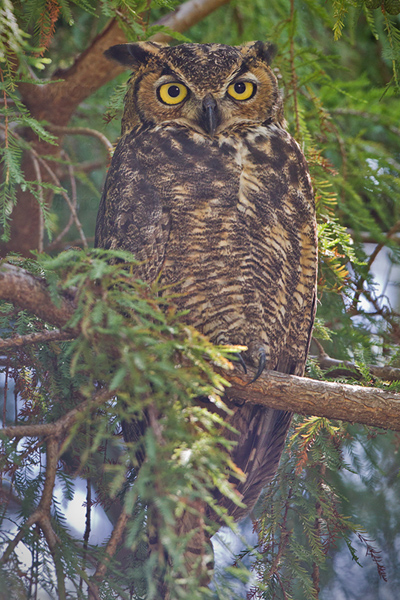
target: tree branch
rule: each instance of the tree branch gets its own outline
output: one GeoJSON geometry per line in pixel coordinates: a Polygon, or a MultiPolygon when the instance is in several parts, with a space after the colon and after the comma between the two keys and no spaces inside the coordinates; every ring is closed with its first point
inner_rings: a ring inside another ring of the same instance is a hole
{"type": "Polygon", "coordinates": [[[63,328],[74,313],[75,307],[72,297],[65,294],[60,297],[60,306],[55,306],[48,290],[47,284],[41,279],[33,275],[24,269],[10,264],[5,263],[0,265],[0,299],[13,303],[21,309],[24,309],[56,327],[63,328]]]}
{"type": "Polygon", "coordinates": [[[62,331],[58,329],[53,330],[47,330],[30,334],[13,336],[13,337],[5,339],[0,339],[0,351],[7,351],[16,348],[22,348],[29,344],[42,343],[46,343],[54,341],[62,341],[74,339],[74,335],[68,332],[62,331]]]}
{"type": "Polygon", "coordinates": [[[292,411],[300,414],[320,416],[340,420],[359,423],[399,431],[400,427],[400,393],[391,392],[376,388],[321,381],[279,373],[275,371],[267,371],[256,381],[249,385],[255,374],[255,369],[248,368],[247,377],[237,369],[232,373],[223,375],[232,386],[226,390],[227,397],[231,400],[239,399],[243,401],[279,409],[292,411]]]}
{"type": "Polygon", "coordinates": [[[93,410],[101,406],[112,397],[112,393],[108,390],[103,390],[93,395],[90,400],[82,401],[79,405],[72,409],[53,423],[46,423],[27,425],[17,425],[1,428],[1,434],[11,439],[27,437],[62,437],[67,429],[71,427],[84,411],[89,410],[93,410]]]}
{"type": "Polygon", "coordinates": [[[113,150],[113,145],[103,133],[95,129],[84,127],[68,127],[51,124],[46,125],[48,129],[58,134],[69,135],[82,135],[97,138],[105,147],[107,151],[108,157],[111,157],[113,150]]]}
{"type": "MultiPolygon", "coordinates": [[[[357,378],[357,374],[359,373],[357,365],[350,361],[342,361],[331,357],[325,354],[325,355],[318,357],[318,364],[320,368],[324,370],[333,369],[344,367],[354,372],[354,378],[357,378]]],[[[366,366],[373,377],[377,377],[386,381],[400,381],[400,368],[392,367],[388,365],[382,366],[367,364],[366,366]]]]}

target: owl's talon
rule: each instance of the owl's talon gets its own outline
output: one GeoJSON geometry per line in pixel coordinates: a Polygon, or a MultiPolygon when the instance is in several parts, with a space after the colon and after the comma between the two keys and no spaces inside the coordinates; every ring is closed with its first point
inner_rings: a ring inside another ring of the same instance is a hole
{"type": "Polygon", "coordinates": [[[242,367],[245,374],[247,374],[247,368],[243,358],[241,354],[242,353],[238,353],[235,355],[238,361],[242,367]]]}
{"type": "Polygon", "coordinates": [[[266,366],[266,354],[264,349],[261,349],[260,351],[258,368],[255,376],[251,382],[249,383],[251,384],[253,383],[260,377],[264,370],[266,366]]]}

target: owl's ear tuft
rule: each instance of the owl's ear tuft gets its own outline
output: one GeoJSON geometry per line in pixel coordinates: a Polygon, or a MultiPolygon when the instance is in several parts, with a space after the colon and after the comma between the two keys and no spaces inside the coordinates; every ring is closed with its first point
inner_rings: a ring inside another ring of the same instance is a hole
{"type": "Polygon", "coordinates": [[[154,42],[139,42],[137,43],[119,44],[111,47],[104,52],[105,57],[118,62],[123,65],[130,68],[137,69],[140,65],[145,64],[149,61],[149,59],[158,54],[159,52],[165,45],[154,42]]]}
{"type": "Polygon", "coordinates": [[[267,42],[257,41],[255,42],[251,42],[247,44],[243,47],[246,53],[246,57],[252,57],[257,58],[267,63],[267,65],[270,65],[277,52],[277,48],[274,44],[267,42]]]}

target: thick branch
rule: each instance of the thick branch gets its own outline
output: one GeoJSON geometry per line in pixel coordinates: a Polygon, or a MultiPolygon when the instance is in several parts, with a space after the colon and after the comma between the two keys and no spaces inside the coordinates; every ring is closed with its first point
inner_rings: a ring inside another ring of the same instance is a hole
{"type": "Polygon", "coordinates": [[[249,373],[246,377],[236,369],[233,374],[223,375],[232,385],[226,391],[228,397],[232,400],[239,398],[244,401],[279,409],[292,411],[300,414],[320,416],[394,430],[400,430],[400,393],[389,392],[378,388],[365,387],[321,381],[283,374],[273,371],[267,371],[255,382],[249,385],[256,371],[248,369],[249,373]]]}
{"type": "Polygon", "coordinates": [[[2,264],[0,267],[0,299],[10,302],[22,309],[24,309],[56,327],[62,328],[73,315],[75,307],[73,301],[65,295],[60,298],[60,304],[58,307],[54,305],[46,284],[43,280],[16,266],[8,264],[2,264]]]}

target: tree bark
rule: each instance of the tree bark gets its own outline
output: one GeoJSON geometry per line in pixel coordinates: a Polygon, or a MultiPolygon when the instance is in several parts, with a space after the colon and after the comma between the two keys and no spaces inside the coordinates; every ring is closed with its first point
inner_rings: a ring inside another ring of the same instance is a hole
{"type": "MultiPolygon", "coordinates": [[[[255,370],[248,367],[248,372],[245,376],[240,369],[233,368],[230,372],[223,371],[223,375],[230,385],[226,390],[227,397],[234,401],[236,397],[245,401],[278,409],[287,410],[306,415],[312,415],[365,424],[392,430],[400,431],[400,394],[376,388],[351,385],[315,380],[283,374],[273,371],[266,371],[254,382],[250,384],[255,374],[255,370]]],[[[59,306],[54,305],[45,282],[22,269],[13,265],[3,264],[0,268],[0,299],[8,301],[58,328],[62,328],[73,315],[74,309],[73,291],[62,294],[59,306]]]]}
{"type": "Polygon", "coordinates": [[[53,302],[47,286],[44,280],[33,275],[20,267],[8,264],[2,264],[0,267],[0,299],[10,302],[22,310],[26,310],[37,317],[58,328],[63,328],[74,313],[75,305],[72,298],[65,294],[60,299],[60,305],[56,307],[53,302]]]}
{"type": "Polygon", "coordinates": [[[390,392],[379,388],[367,387],[315,380],[303,377],[291,376],[273,371],[267,371],[255,382],[250,387],[249,383],[255,375],[255,370],[249,369],[247,377],[237,371],[224,375],[231,385],[226,391],[228,398],[232,399],[239,397],[247,402],[268,406],[273,408],[289,410],[300,414],[317,416],[357,423],[399,431],[400,427],[400,393],[390,392]]]}

